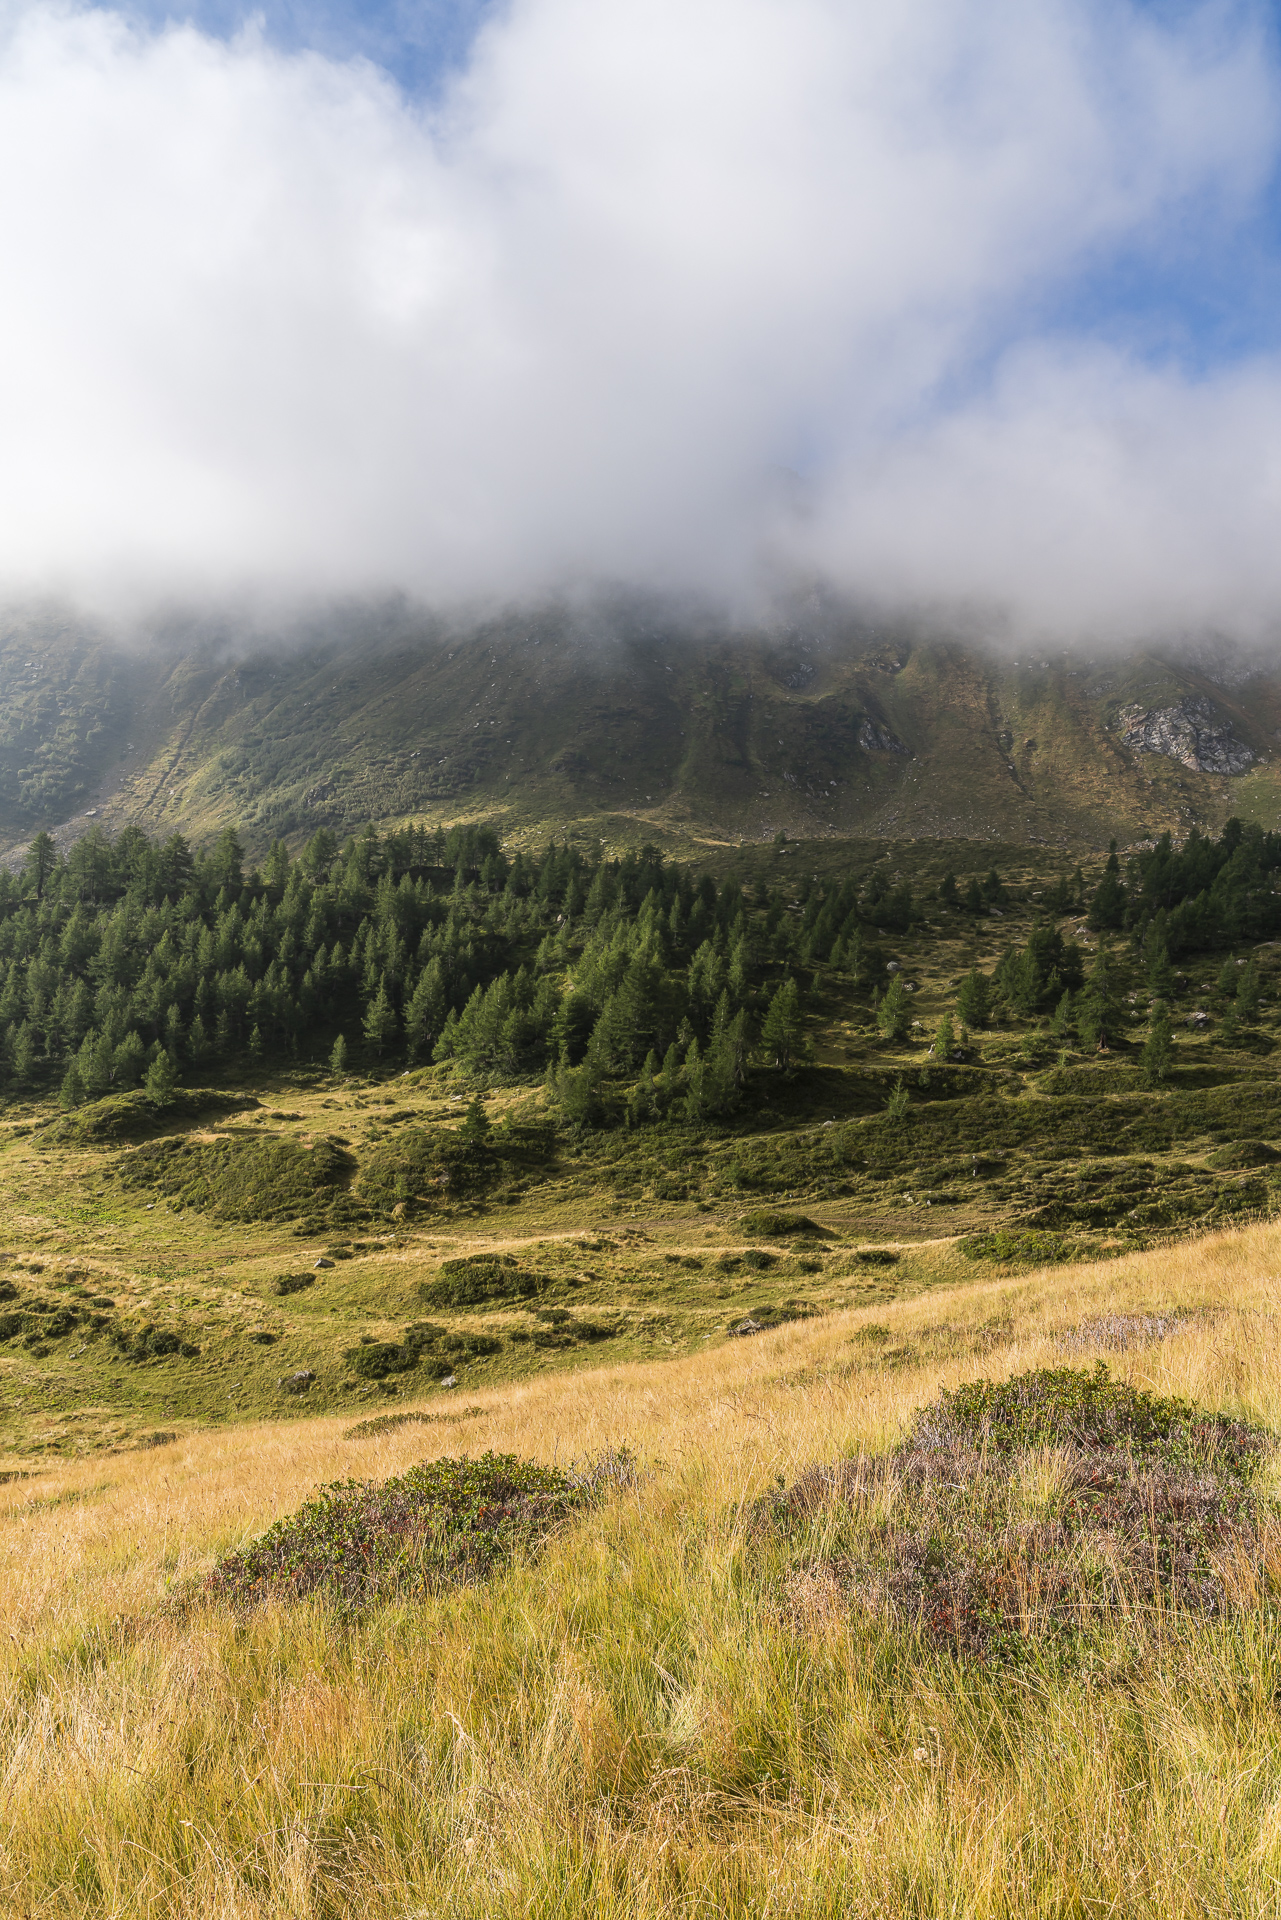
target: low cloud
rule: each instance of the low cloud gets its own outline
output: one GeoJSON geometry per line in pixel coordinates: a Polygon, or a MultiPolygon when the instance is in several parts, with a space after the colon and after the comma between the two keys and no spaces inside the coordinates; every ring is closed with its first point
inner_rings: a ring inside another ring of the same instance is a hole
{"type": "Polygon", "coordinates": [[[1281,363],[1271,358],[1192,373],[1155,366],[1050,317],[1117,257],[1154,268],[1251,218],[1276,164],[1281,82],[1263,14],[1247,8],[1182,11],[1174,23],[1113,0],[516,0],[483,31],[446,96],[420,108],[370,64],[279,53],[251,32],[229,46],[188,28],[144,32],[109,11],[11,5],[0,30],[0,593],[60,592],[104,608],[186,599],[293,601],[402,591],[441,605],[617,582],[749,601],[778,580],[814,570],[854,594],[1090,635],[1209,624],[1258,635],[1281,613],[1281,363]]]}

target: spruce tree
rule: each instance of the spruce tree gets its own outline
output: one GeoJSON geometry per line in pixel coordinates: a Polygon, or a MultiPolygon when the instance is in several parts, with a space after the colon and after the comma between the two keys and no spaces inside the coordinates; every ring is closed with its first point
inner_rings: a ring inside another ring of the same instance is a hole
{"type": "Polygon", "coordinates": [[[395,1034],[397,1023],[395,1010],[387,991],[385,976],[380,982],[377,993],[366,1011],[363,1022],[363,1033],[373,1047],[377,1057],[381,1058],[383,1051],[395,1034]]]}
{"type": "Polygon", "coordinates": [[[970,971],[962,981],[957,1000],[957,1014],[964,1025],[970,1028],[980,1028],[986,1025],[990,1016],[990,984],[987,976],[980,972],[976,966],[972,966],[970,971]]]}
{"type": "Polygon", "coordinates": [[[781,983],[771,1001],[762,1027],[760,1044],[762,1053],[777,1067],[785,1071],[790,1068],[803,1046],[803,1029],[799,992],[795,978],[789,977],[781,983]]]}
{"type": "Polygon", "coordinates": [[[878,1025],[883,1036],[890,1041],[899,1041],[906,1037],[910,1023],[910,1005],[900,975],[895,974],[880,1004],[878,1011],[878,1025]]]}
{"type": "Polygon", "coordinates": [[[1141,1069],[1145,1085],[1152,1086],[1159,1084],[1167,1075],[1173,1062],[1174,1038],[1172,1026],[1164,1002],[1157,1001],[1152,1008],[1148,1036],[1141,1055],[1141,1069]]]}
{"type": "Polygon", "coordinates": [[[148,1099],[157,1106],[164,1106],[172,1097],[178,1082],[177,1070],[173,1060],[167,1050],[161,1049],[151,1064],[146,1075],[145,1090],[148,1099]]]}

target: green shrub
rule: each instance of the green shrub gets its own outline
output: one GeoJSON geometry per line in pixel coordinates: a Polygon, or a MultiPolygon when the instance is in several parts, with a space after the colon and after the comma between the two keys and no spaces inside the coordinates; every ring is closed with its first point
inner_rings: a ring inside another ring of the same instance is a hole
{"type": "Polygon", "coordinates": [[[1001,1229],[967,1236],[957,1242],[957,1251],[970,1260],[989,1260],[1030,1265],[1062,1264],[1074,1261],[1099,1259],[1114,1250],[1082,1243],[1051,1232],[1001,1229]]]}
{"type": "Polygon", "coordinates": [[[420,1347],[398,1342],[380,1342],[371,1340],[346,1350],[343,1356],[352,1370],[359,1378],[370,1380],[381,1379],[395,1373],[410,1371],[418,1366],[421,1355],[420,1347]]]}
{"type": "Polygon", "coordinates": [[[308,1149],[290,1140],[225,1139],[210,1144],[172,1138],[145,1143],[116,1163],[116,1173],[125,1187],[157,1192],[189,1206],[224,1219],[247,1222],[288,1220],[326,1208],[331,1215],[347,1201],[346,1190],[357,1165],[351,1155],[331,1140],[320,1140],[308,1149]]]}
{"type": "Polygon", "coordinates": [[[271,1284],[271,1292],[278,1297],[284,1297],[292,1295],[311,1287],[315,1284],[315,1276],[313,1272],[297,1272],[279,1275],[271,1284]]]}
{"type": "Polygon", "coordinates": [[[1106,1658],[1116,1661],[1118,1637],[1133,1636],[1157,1612],[1168,1620],[1180,1609],[1224,1616],[1251,1583],[1267,1584],[1268,1528],[1251,1483],[1277,1439],[1259,1427],[1111,1379],[1102,1363],[1092,1372],[1053,1368],[1002,1382],[970,1381],[920,1411],[907,1442],[887,1455],[814,1467],[758,1510],[758,1520],[797,1545],[797,1595],[818,1577],[823,1589],[954,1653],[986,1660],[1024,1660],[1036,1642],[1067,1662],[1080,1658],[1095,1627],[1104,1629],[1106,1658]],[[1061,1457],[1055,1472],[1045,1477],[1039,1455],[1052,1446],[1061,1457]]]}
{"type": "Polygon", "coordinates": [[[141,1363],[154,1359],[174,1357],[193,1358],[200,1354],[199,1346],[186,1340],[181,1334],[170,1328],[161,1328],[148,1323],[136,1328],[114,1326],[108,1335],[111,1345],[130,1361],[141,1363]]]}
{"type": "Polygon", "coordinates": [[[779,1238],[800,1235],[820,1235],[824,1230],[808,1217],[766,1209],[759,1209],[748,1213],[741,1218],[740,1226],[747,1235],[754,1237],[779,1238]]]}
{"type": "Polygon", "coordinates": [[[243,1608],[269,1600],[293,1600],[315,1592],[353,1607],[402,1593],[421,1594],[482,1579],[498,1571],[517,1549],[535,1548],[553,1527],[587,1502],[588,1491],[569,1474],[506,1455],[486,1454],[479,1459],[442,1459],[425,1463],[381,1484],[351,1480],[325,1487],[295,1514],[277,1523],[248,1547],[225,1558],[202,1582],[202,1594],[243,1608]]]}
{"type": "Polygon", "coordinates": [[[540,1292],[547,1284],[545,1277],[520,1267],[512,1255],[475,1255],[444,1261],[433,1279],[419,1285],[419,1295],[427,1304],[441,1308],[455,1308],[483,1304],[489,1301],[530,1297],[540,1292]]]}
{"type": "Polygon", "coordinates": [[[1263,1428],[1226,1416],[1209,1414],[1183,1398],[1159,1395],[1113,1378],[1102,1360],[1091,1371],[1069,1368],[1035,1370],[998,1383],[978,1379],[941,1394],[938,1401],[918,1414],[912,1434],[917,1445],[982,1447],[1004,1454],[1031,1447],[1054,1446],[1125,1451],[1136,1460],[1212,1462],[1217,1474],[1248,1478],[1274,1443],[1263,1428]]]}
{"type": "Polygon", "coordinates": [[[501,1349],[501,1341],[497,1336],[481,1333],[456,1333],[429,1322],[419,1322],[408,1327],[399,1341],[363,1341],[343,1354],[355,1374],[364,1379],[381,1379],[391,1374],[411,1371],[425,1360],[444,1364],[491,1355],[501,1349]]]}
{"type": "Polygon", "coordinates": [[[105,1144],[146,1139],[172,1129],[176,1122],[220,1116],[256,1108],[261,1104],[253,1095],[212,1090],[175,1088],[160,1107],[142,1090],[109,1095],[82,1108],[42,1130],[42,1141],[66,1145],[105,1144]]]}
{"type": "Polygon", "coordinates": [[[1207,1164],[1213,1168],[1227,1170],[1251,1168],[1276,1163],[1281,1157],[1275,1149],[1258,1140],[1244,1140],[1218,1147],[1207,1158],[1207,1164]]]}

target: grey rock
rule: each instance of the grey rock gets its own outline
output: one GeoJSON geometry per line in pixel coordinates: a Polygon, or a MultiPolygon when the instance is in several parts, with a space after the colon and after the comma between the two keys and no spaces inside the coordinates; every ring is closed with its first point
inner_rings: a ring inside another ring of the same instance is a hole
{"type": "Polygon", "coordinates": [[[886,726],[865,718],[859,725],[856,736],[858,745],[865,750],[872,751],[905,754],[907,749],[886,726]]]}
{"type": "Polygon", "coordinates": [[[290,1394],[301,1394],[310,1389],[316,1377],[312,1370],[300,1369],[279,1379],[278,1384],[282,1392],[290,1394]]]}
{"type": "Polygon", "coordinates": [[[1256,756],[1245,744],[1235,738],[1230,723],[1218,721],[1209,701],[1194,695],[1167,709],[1147,709],[1133,704],[1122,709],[1119,716],[1125,744],[1136,751],[1156,753],[1174,760],[1191,770],[1221,774],[1240,774],[1253,764],[1256,756]]]}
{"type": "Polygon", "coordinates": [[[314,1270],[332,1269],[335,1263],[332,1260],[322,1257],[317,1259],[314,1266],[314,1270]]]}

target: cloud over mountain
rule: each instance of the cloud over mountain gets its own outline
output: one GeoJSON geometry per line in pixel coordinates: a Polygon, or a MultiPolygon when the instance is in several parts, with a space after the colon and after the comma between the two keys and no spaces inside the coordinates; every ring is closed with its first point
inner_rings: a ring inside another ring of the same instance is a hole
{"type": "Polygon", "coordinates": [[[1247,8],[1182,11],[1172,23],[1137,5],[1034,0],[518,0],[484,29],[442,100],[417,105],[371,64],[275,50],[253,31],[228,44],[188,28],[144,31],[109,11],[11,5],[0,40],[0,590],[58,589],[89,598],[406,591],[439,601],[609,579],[743,596],[780,569],[817,567],[844,587],[923,604],[962,602],[1067,629],[1210,621],[1254,632],[1281,610],[1281,366],[1272,354],[1192,365],[1140,355],[1075,297],[1118,263],[1153,271],[1250,222],[1275,170],[1281,84],[1264,17],[1247,8]],[[773,478],[783,467],[805,476],[804,509],[773,478]]]}

